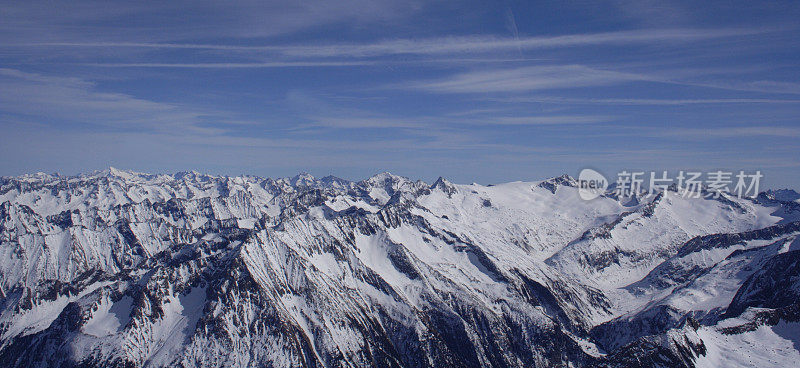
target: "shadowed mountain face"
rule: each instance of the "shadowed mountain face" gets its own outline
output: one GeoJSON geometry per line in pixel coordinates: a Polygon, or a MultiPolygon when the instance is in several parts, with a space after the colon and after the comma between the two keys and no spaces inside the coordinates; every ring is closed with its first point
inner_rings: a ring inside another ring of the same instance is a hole
{"type": "Polygon", "coordinates": [[[590,201],[580,200],[572,178],[561,177],[539,182],[517,182],[492,186],[458,185],[441,178],[432,185],[384,173],[360,182],[301,174],[294,178],[218,177],[189,172],[172,175],[148,175],[111,169],[91,175],[60,177],[42,174],[0,179],[0,365],[11,367],[159,367],[163,366],[394,367],[706,366],[743,364],[756,358],[788,365],[798,357],[798,311],[798,206],[796,192],[765,193],[755,199],[689,199],[672,192],[628,202],[606,195],[590,201]],[[757,336],[771,349],[746,344],[757,336]]]}

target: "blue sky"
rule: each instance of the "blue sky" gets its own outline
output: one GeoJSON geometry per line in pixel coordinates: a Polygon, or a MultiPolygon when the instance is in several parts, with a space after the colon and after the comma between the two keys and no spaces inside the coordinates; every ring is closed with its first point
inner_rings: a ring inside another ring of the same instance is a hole
{"type": "Polygon", "coordinates": [[[612,176],[621,170],[762,170],[766,187],[800,187],[800,7],[798,2],[708,1],[558,1],[415,1],[365,0],[271,2],[169,1],[115,2],[78,0],[69,2],[20,1],[0,5],[0,176],[40,171],[73,174],[112,166],[146,172],[198,171],[235,175],[290,176],[302,171],[358,179],[383,171],[431,181],[440,175],[461,183],[533,180],[593,168],[612,176]]]}

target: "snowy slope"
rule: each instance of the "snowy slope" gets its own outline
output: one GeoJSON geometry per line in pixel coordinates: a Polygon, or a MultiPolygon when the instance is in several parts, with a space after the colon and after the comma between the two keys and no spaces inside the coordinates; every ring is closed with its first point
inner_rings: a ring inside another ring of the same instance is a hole
{"type": "Polygon", "coordinates": [[[747,361],[736,355],[748,342],[761,337],[775,342],[774,350],[753,352],[778,366],[797,354],[793,298],[771,299],[763,297],[781,288],[783,295],[797,295],[794,255],[798,253],[798,205],[792,191],[765,192],[756,199],[685,199],[673,192],[622,202],[610,194],[587,202],[579,198],[574,179],[564,176],[539,182],[515,182],[490,186],[453,184],[442,178],[431,185],[384,173],[359,182],[301,174],[292,178],[226,177],[187,172],[170,175],[152,175],[112,169],[74,177],[39,174],[0,179],[0,359],[2,366],[276,366],[388,366],[407,367],[628,366],[639,364],[672,366],[747,361]],[[726,324],[756,310],[773,315],[752,331],[724,334],[726,324]]]}

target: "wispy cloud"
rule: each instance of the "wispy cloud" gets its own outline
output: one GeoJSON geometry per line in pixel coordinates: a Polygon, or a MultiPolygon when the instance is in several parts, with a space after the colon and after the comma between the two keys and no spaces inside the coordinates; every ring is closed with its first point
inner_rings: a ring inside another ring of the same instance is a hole
{"type": "Polygon", "coordinates": [[[590,115],[545,115],[513,116],[497,116],[489,115],[481,117],[458,117],[464,115],[454,114],[450,117],[438,116],[430,116],[401,118],[379,117],[317,117],[309,118],[314,122],[301,127],[322,127],[348,129],[377,128],[386,129],[417,129],[427,131],[438,128],[447,127],[481,126],[498,125],[521,126],[548,126],[594,124],[614,121],[615,117],[590,115]]]}
{"type": "Polygon", "coordinates": [[[285,62],[267,62],[245,63],[88,63],[80,65],[108,68],[170,68],[225,69],[271,68],[295,68],[318,67],[338,67],[368,65],[373,64],[368,61],[287,61],[285,62]]]}
{"type": "Polygon", "coordinates": [[[491,100],[500,102],[517,103],[545,103],[549,104],[582,105],[631,105],[654,106],[693,105],[718,104],[800,104],[800,99],[780,99],[746,98],[710,99],[650,99],[628,98],[579,98],[557,97],[542,96],[538,97],[516,97],[496,98],[491,100]]]}
{"type": "Polygon", "coordinates": [[[653,133],[658,136],[668,136],[690,138],[705,139],[709,137],[724,138],[759,137],[774,137],[795,138],[800,137],[800,127],[772,126],[749,126],[743,127],[700,128],[681,128],[660,130],[653,133]]]}
{"type": "Polygon", "coordinates": [[[438,80],[406,83],[397,87],[444,93],[471,93],[514,92],[585,87],[604,86],[627,82],[653,80],[645,76],[636,74],[597,69],[580,65],[550,65],[546,66],[533,66],[518,68],[467,72],[438,80]]]}
{"type": "Polygon", "coordinates": [[[301,130],[319,127],[337,129],[400,129],[430,136],[442,135],[452,135],[454,130],[467,131],[479,138],[480,134],[471,130],[476,127],[487,126],[565,126],[614,122],[617,117],[594,114],[539,114],[521,113],[505,107],[461,110],[444,113],[425,115],[409,115],[403,116],[382,114],[357,108],[347,108],[332,104],[328,100],[298,92],[293,92],[287,98],[289,103],[298,107],[300,114],[307,123],[299,124],[296,129],[301,130]]]}
{"type": "MultiPolygon", "coordinates": [[[[682,68],[666,70],[654,70],[623,72],[611,69],[575,64],[569,65],[542,65],[513,68],[503,68],[479,70],[461,73],[438,79],[405,83],[391,87],[442,93],[488,93],[521,92],[606,86],[610,86],[634,82],[646,82],[735,91],[787,94],[800,94],[800,83],[777,81],[744,81],[731,78],[725,81],[709,81],[701,80],[705,75],[720,74],[727,75],[736,74],[736,70],[706,70],[694,68],[682,68]]],[[[649,105],[716,103],[725,103],[725,99],[673,100],[641,99],[575,99],[574,101],[562,100],[571,103],[621,103],[649,105]]],[[[782,99],[732,99],[730,103],[745,102],[754,103],[758,101],[765,103],[769,101],[787,103],[794,100],[782,99]]],[[[547,102],[558,102],[557,98],[547,102]]]]}
{"type": "Polygon", "coordinates": [[[174,129],[178,128],[199,133],[211,133],[214,129],[201,127],[202,119],[207,113],[173,104],[152,101],[125,94],[99,91],[93,82],[78,78],[50,76],[4,68],[0,72],[0,111],[21,116],[33,116],[40,120],[53,122],[62,121],[70,121],[75,123],[114,127],[121,129],[138,129],[145,128],[157,130],[174,129]]]}
{"type": "Polygon", "coordinates": [[[669,42],[691,42],[752,35],[772,31],[768,29],[684,29],[657,29],[547,36],[503,37],[480,35],[445,37],[422,39],[404,39],[384,40],[371,43],[349,43],[314,45],[253,45],[231,44],[165,43],[131,42],[68,42],[12,43],[5,46],[28,47],[55,47],[110,48],[185,49],[269,53],[278,54],[290,57],[313,58],[324,57],[375,57],[404,54],[413,55],[473,54],[504,51],[547,49],[602,45],[607,46],[625,46],[669,42]]]}
{"type": "Polygon", "coordinates": [[[362,57],[401,54],[436,54],[485,52],[514,49],[533,49],[599,45],[628,45],[638,43],[673,42],[688,42],[757,34],[771,31],[763,29],[653,29],[566,35],[515,37],[511,38],[481,35],[422,39],[407,39],[385,40],[372,43],[354,43],[326,45],[258,45],[175,43],[121,42],[51,42],[20,44],[10,44],[10,46],[51,46],[74,47],[118,47],[180,49],[200,49],[234,51],[270,51],[293,56],[326,56],[351,56],[362,57]]]}
{"type": "Polygon", "coordinates": [[[411,134],[415,136],[422,136],[452,139],[456,132],[464,138],[468,139],[471,146],[479,144],[484,133],[476,132],[474,128],[493,126],[511,126],[524,127],[548,126],[552,127],[607,123],[615,121],[617,117],[594,114],[529,114],[500,106],[493,108],[458,110],[447,113],[440,113],[424,115],[404,114],[385,114],[358,108],[348,108],[330,102],[330,97],[324,99],[319,96],[313,96],[295,90],[287,96],[287,103],[297,107],[301,123],[294,126],[293,131],[314,132],[318,128],[349,130],[394,130],[403,135],[411,134]]]}
{"type": "Polygon", "coordinates": [[[765,80],[749,81],[727,80],[718,80],[716,81],[691,81],[679,82],[687,85],[694,86],[711,88],[729,90],[753,92],[789,94],[800,94],[800,83],[781,81],[765,80]]]}
{"type": "Polygon", "coordinates": [[[616,119],[614,117],[606,116],[584,115],[553,115],[551,116],[523,116],[501,117],[483,119],[477,120],[487,124],[504,125],[529,125],[533,126],[542,125],[569,125],[592,124],[610,122],[616,119]]]}
{"type": "Polygon", "coordinates": [[[313,127],[320,127],[350,129],[377,128],[387,129],[392,128],[410,128],[414,129],[423,128],[430,125],[429,119],[423,118],[405,118],[377,117],[365,117],[361,116],[343,117],[319,116],[308,118],[313,122],[302,126],[302,128],[313,127]]]}
{"type": "Polygon", "coordinates": [[[350,44],[303,46],[289,46],[277,51],[289,56],[312,57],[363,57],[405,54],[430,55],[460,53],[479,53],[514,50],[530,50],[548,48],[557,48],[598,45],[626,45],[663,42],[684,42],[756,34],[765,31],[750,29],[714,29],[708,30],[686,29],[666,29],[664,30],[642,30],[553,36],[504,38],[485,36],[451,37],[416,40],[405,39],[384,41],[368,44],[350,44]]]}
{"type": "Polygon", "coordinates": [[[155,40],[167,42],[178,40],[219,38],[251,38],[275,36],[345,22],[354,26],[389,22],[415,13],[425,7],[419,1],[371,0],[342,0],[334,2],[322,0],[307,0],[298,2],[269,0],[226,3],[203,0],[198,1],[182,0],[163,2],[123,3],[111,3],[95,0],[79,0],[55,6],[44,0],[5,3],[2,10],[3,20],[0,24],[0,38],[6,43],[16,42],[33,43],[113,43],[118,42],[129,43],[133,40],[155,40]]]}

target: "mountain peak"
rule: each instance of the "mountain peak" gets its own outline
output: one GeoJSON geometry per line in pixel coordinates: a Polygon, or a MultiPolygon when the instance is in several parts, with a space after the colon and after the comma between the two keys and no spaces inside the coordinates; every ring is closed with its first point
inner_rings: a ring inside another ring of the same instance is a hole
{"type": "Polygon", "coordinates": [[[457,192],[455,185],[443,177],[440,176],[434,183],[431,187],[431,189],[437,189],[442,191],[446,193],[449,198],[453,194],[457,192]]]}
{"type": "Polygon", "coordinates": [[[374,183],[389,181],[396,182],[407,180],[409,180],[404,177],[398,176],[386,171],[379,173],[374,175],[365,180],[374,183]]]}
{"type": "Polygon", "coordinates": [[[565,186],[574,187],[577,185],[577,181],[572,177],[564,173],[563,175],[547,179],[541,182],[536,186],[546,189],[554,194],[559,186],[565,186]]]}
{"type": "Polygon", "coordinates": [[[118,169],[112,166],[108,166],[110,167],[104,170],[99,173],[101,176],[114,177],[124,180],[130,180],[141,179],[146,174],[143,174],[128,170],[124,170],[118,169]]]}
{"type": "Polygon", "coordinates": [[[761,193],[767,198],[783,202],[792,202],[797,201],[800,197],[800,193],[794,190],[788,189],[777,189],[773,190],[771,189],[761,193]]]}
{"type": "Polygon", "coordinates": [[[306,172],[302,172],[295,176],[290,179],[290,184],[296,187],[301,186],[305,187],[312,186],[316,182],[316,178],[310,174],[306,172]]]}
{"type": "Polygon", "coordinates": [[[332,175],[328,175],[318,180],[322,183],[327,186],[338,187],[345,187],[353,183],[349,180],[343,179],[332,175]]]}
{"type": "Polygon", "coordinates": [[[42,172],[37,172],[33,174],[27,174],[17,177],[18,180],[30,182],[46,182],[51,181],[59,177],[54,175],[53,175],[42,172]]]}
{"type": "Polygon", "coordinates": [[[182,171],[178,172],[173,175],[173,178],[177,180],[188,179],[195,179],[202,175],[198,172],[194,170],[190,170],[192,171],[182,171]]]}

